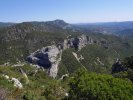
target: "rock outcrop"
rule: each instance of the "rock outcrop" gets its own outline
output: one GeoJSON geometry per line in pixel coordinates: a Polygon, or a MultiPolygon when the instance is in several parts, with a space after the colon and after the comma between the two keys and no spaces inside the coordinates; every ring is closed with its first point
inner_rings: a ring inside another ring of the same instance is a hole
{"type": "Polygon", "coordinates": [[[1,75],[10,82],[11,82],[15,85],[13,86],[16,87],[20,89],[24,88],[23,87],[22,83],[16,78],[11,78],[7,75],[1,75]]]}
{"type": "Polygon", "coordinates": [[[62,77],[58,80],[63,80],[64,78],[69,77],[69,74],[64,74],[66,75],[62,75],[62,77]]]}
{"type": "MultiPolygon", "coordinates": [[[[74,49],[78,51],[80,50],[87,45],[87,44],[92,42],[89,37],[85,35],[83,35],[73,38],[72,38],[67,37],[69,38],[65,39],[63,43],[59,43],[57,46],[55,45],[44,47],[43,48],[36,51],[29,56],[28,56],[26,60],[30,63],[37,65],[44,68],[45,69],[46,69],[49,75],[54,78],[57,76],[58,70],[58,66],[61,60],[62,53],[62,49],[63,50],[70,48],[76,48],[74,49]]],[[[76,55],[78,54],[74,53],[73,54],[76,58],[77,59],[78,59],[78,62],[80,62],[79,60],[83,59],[82,55],[81,57],[80,55],[79,59],[76,55]]]]}
{"type": "Polygon", "coordinates": [[[97,59],[97,63],[98,62],[102,65],[104,65],[103,61],[102,63],[99,57],[95,58],[97,59]]]}
{"type": "Polygon", "coordinates": [[[11,80],[14,84],[14,86],[20,89],[24,88],[23,87],[23,86],[19,80],[15,78],[12,78],[11,80]]]}
{"type": "Polygon", "coordinates": [[[51,46],[43,47],[43,48],[36,51],[29,56],[28,56],[26,60],[30,63],[41,66],[42,67],[47,70],[47,71],[50,76],[55,78],[57,75],[58,70],[58,66],[61,60],[62,50],[64,50],[68,48],[72,48],[71,47],[75,48],[76,51],[77,49],[77,51],[82,49],[84,47],[89,43],[93,41],[92,40],[88,40],[90,39],[85,35],[81,35],[81,36],[73,38],[69,38],[68,36],[68,38],[64,40],[64,42],[59,44],[58,46],[53,45],[51,46]]]}
{"type": "Polygon", "coordinates": [[[78,49],[80,50],[88,44],[88,40],[86,35],[81,35],[79,38],[79,42],[78,49]]]}
{"type": "Polygon", "coordinates": [[[58,46],[53,45],[51,46],[43,47],[42,49],[38,50],[30,55],[31,56],[28,56],[26,60],[31,63],[34,64],[38,65],[42,67],[47,70],[48,74],[53,77],[55,78],[57,74],[58,70],[58,66],[61,59],[62,51],[63,50],[58,50],[60,49],[56,47],[58,46]]]}
{"type": "Polygon", "coordinates": [[[116,63],[113,64],[112,69],[112,73],[117,73],[123,71],[127,71],[129,69],[127,68],[122,64],[120,59],[118,59],[117,58],[116,63]]]}
{"type": "Polygon", "coordinates": [[[60,48],[63,48],[64,50],[68,48],[72,48],[70,47],[75,48],[75,50],[80,50],[88,44],[92,44],[93,43],[93,39],[92,38],[87,36],[83,34],[83,35],[73,38],[69,38],[65,39],[63,43],[60,44],[60,48]]]}
{"type": "Polygon", "coordinates": [[[28,76],[27,75],[22,68],[20,68],[20,72],[21,72],[26,81],[26,84],[30,83],[29,82],[28,76]]]}
{"type": "Polygon", "coordinates": [[[9,80],[9,76],[7,75],[2,75],[5,79],[9,80]]]}
{"type": "Polygon", "coordinates": [[[74,52],[72,52],[73,55],[76,59],[81,65],[85,70],[87,70],[85,66],[83,66],[83,65],[80,61],[84,59],[82,55],[81,54],[78,58],[78,55],[74,52]]]}

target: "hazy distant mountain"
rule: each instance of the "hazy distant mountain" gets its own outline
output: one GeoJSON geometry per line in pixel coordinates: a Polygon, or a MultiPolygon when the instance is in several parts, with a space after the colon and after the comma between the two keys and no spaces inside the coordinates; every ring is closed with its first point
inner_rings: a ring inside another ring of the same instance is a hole
{"type": "Polygon", "coordinates": [[[118,30],[117,34],[123,36],[133,37],[133,29],[123,29],[125,30],[119,31],[118,30]]]}
{"type": "MultiPolygon", "coordinates": [[[[122,31],[122,35],[124,30],[124,32],[127,30],[132,30],[133,28],[133,21],[126,21],[124,22],[111,22],[97,23],[88,23],[82,24],[84,23],[80,24],[77,24],[73,25],[79,28],[81,28],[81,30],[84,30],[86,32],[97,32],[95,33],[99,32],[97,33],[101,32],[99,33],[110,34],[117,34],[118,36],[118,32],[120,36],[122,31]]],[[[128,37],[128,34],[126,31],[127,35],[128,37]]],[[[131,32],[130,33],[131,35],[131,32]]]]}
{"type": "Polygon", "coordinates": [[[6,27],[14,25],[16,23],[8,23],[0,22],[0,27],[6,27]]]}

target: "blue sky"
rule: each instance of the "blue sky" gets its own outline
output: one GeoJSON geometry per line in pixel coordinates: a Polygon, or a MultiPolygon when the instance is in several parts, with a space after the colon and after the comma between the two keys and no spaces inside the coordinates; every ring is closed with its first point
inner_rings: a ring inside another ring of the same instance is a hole
{"type": "Polygon", "coordinates": [[[45,21],[58,19],[62,19],[70,23],[78,23],[97,22],[124,21],[133,21],[133,0],[0,0],[0,22],[14,22],[33,21],[45,21]]]}

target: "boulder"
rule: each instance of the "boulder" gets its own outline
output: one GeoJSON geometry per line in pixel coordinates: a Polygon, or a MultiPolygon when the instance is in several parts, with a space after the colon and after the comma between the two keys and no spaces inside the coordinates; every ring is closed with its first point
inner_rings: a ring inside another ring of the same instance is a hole
{"type": "Polygon", "coordinates": [[[19,80],[15,78],[11,78],[11,80],[14,84],[14,86],[20,89],[24,88],[23,87],[23,86],[19,80]]]}

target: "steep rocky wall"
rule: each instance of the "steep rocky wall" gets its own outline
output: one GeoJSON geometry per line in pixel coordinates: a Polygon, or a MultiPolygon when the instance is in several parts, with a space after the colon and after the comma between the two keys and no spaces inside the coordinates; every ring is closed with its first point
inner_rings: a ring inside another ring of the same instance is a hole
{"type": "Polygon", "coordinates": [[[92,38],[87,36],[83,34],[83,35],[73,38],[69,38],[65,39],[63,43],[62,42],[62,46],[64,50],[68,48],[72,48],[71,47],[75,48],[75,50],[80,50],[88,44],[89,44],[93,43],[93,39],[92,38]]]}
{"type": "Polygon", "coordinates": [[[49,75],[55,78],[57,74],[58,70],[58,65],[61,59],[61,55],[63,53],[61,53],[62,51],[58,49],[55,45],[50,46],[44,47],[41,49],[36,51],[29,56],[28,56],[26,60],[30,63],[38,65],[44,68],[45,69],[47,69],[49,75]]]}
{"type": "Polygon", "coordinates": [[[81,35],[81,36],[73,38],[68,39],[70,38],[65,39],[63,43],[61,43],[57,46],[55,45],[44,47],[43,48],[36,51],[29,56],[28,56],[26,60],[30,63],[38,65],[42,67],[47,70],[49,75],[54,78],[57,76],[58,70],[58,66],[61,60],[62,52],[62,50],[64,50],[68,48],[75,48],[75,50],[80,50],[84,47],[89,43],[91,42],[88,41],[88,37],[84,35],[81,35]]]}

